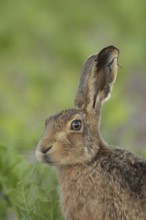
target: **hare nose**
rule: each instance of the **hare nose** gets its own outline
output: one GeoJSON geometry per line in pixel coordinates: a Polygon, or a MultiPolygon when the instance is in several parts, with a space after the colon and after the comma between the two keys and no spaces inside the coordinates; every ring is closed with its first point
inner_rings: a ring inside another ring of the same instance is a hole
{"type": "Polygon", "coordinates": [[[53,147],[51,146],[47,147],[47,148],[42,150],[42,153],[45,154],[53,147]]]}

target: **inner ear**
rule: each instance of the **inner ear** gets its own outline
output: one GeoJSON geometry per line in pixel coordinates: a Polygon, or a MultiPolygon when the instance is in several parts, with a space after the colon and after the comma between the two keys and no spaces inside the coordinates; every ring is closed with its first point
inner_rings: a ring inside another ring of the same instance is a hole
{"type": "Polygon", "coordinates": [[[98,55],[94,55],[90,57],[89,57],[85,63],[83,69],[80,80],[77,92],[75,99],[75,107],[81,108],[82,109],[86,107],[87,105],[88,99],[87,95],[89,92],[89,87],[90,87],[89,83],[90,82],[91,85],[91,78],[90,81],[89,81],[89,77],[93,74],[90,73],[94,72],[93,69],[94,65],[96,64],[97,56],[98,55]]]}
{"type": "Polygon", "coordinates": [[[107,98],[109,95],[116,78],[117,72],[117,62],[119,51],[118,49],[112,46],[111,46],[104,48],[99,54],[91,56],[86,62],[82,73],[75,101],[75,106],[79,108],[83,109],[87,111],[91,111],[93,109],[98,109],[101,105],[107,98]]]}

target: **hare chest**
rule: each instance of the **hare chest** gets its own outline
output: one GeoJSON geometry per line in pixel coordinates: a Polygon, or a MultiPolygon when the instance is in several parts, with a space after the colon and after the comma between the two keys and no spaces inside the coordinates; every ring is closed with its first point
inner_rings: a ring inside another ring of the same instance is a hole
{"type": "Polygon", "coordinates": [[[91,177],[89,178],[88,174],[83,171],[81,172],[72,172],[71,170],[69,174],[68,172],[62,173],[58,173],[58,177],[60,185],[60,198],[62,211],[64,215],[66,220],[82,220],[96,219],[96,215],[95,210],[97,210],[97,200],[100,201],[100,196],[101,198],[100,191],[101,192],[94,183],[93,181],[94,179],[90,173],[91,177]],[[100,192],[98,194],[95,194],[95,190],[96,191],[100,192]]]}
{"type": "Polygon", "coordinates": [[[144,220],[144,217],[140,210],[137,207],[139,206],[137,202],[133,202],[133,195],[129,195],[125,190],[119,183],[119,181],[116,182],[109,174],[109,176],[105,173],[100,171],[93,169],[86,169],[81,172],[77,170],[73,172],[71,170],[68,172],[66,171],[62,173],[62,171],[58,173],[58,177],[60,185],[60,199],[62,211],[65,218],[65,220],[124,220],[144,220]]]}

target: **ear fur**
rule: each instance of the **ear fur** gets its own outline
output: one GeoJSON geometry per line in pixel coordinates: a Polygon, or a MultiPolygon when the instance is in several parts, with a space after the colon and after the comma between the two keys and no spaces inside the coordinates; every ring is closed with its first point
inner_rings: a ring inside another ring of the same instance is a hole
{"type": "Polygon", "coordinates": [[[109,95],[113,85],[116,79],[117,71],[117,61],[119,53],[119,50],[113,46],[109,46],[109,47],[104,48],[99,54],[89,57],[85,63],[81,76],[79,85],[75,100],[75,107],[85,110],[88,112],[94,110],[99,110],[103,102],[107,99],[109,95]]]}

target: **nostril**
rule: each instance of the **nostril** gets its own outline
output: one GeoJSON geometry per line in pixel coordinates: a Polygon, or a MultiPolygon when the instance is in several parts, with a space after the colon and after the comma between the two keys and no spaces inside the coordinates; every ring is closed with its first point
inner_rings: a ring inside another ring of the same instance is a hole
{"type": "Polygon", "coordinates": [[[49,146],[48,148],[42,150],[42,154],[43,152],[44,154],[48,152],[52,147],[53,146],[49,146]]]}

